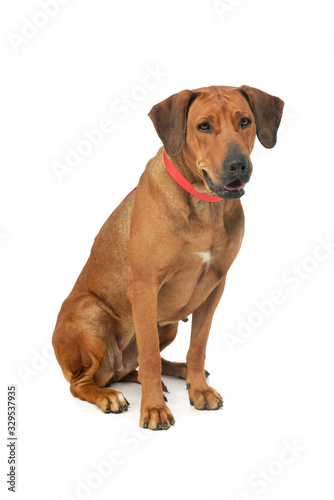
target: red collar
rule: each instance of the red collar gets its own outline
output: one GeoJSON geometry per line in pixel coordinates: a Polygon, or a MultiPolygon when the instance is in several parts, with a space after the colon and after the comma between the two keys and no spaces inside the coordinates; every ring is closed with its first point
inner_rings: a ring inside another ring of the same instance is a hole
{"type": "Polygon", "coordinates": [[[170,175],[176,182],[180,186],[189,193],[195,197],[203,201],[210,202],[218,202],[224,199],[216,195],[211,195],[199,192],[192,185],[181,173],[172,163],[167,156],[167,155],[164,149],[163,156],[165,165],[167,170],[170,175]]]}

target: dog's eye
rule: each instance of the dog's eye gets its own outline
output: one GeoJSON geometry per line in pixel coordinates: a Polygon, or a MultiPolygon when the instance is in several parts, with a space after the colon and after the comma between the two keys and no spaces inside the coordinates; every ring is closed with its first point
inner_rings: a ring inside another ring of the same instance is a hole
{"type": "Polygon", "coordinates": [[[204,132],[211,132],[211,127],[209,123],[207,122],[203,122],[198,125],[198,129],[204,132]]]}
{"type": "Polygon", "coordinates": [[[251,120],[245,117],[243,117],[240,121],[241,127],[244,128],[245,128],[250,125],[251,121],[251,120]]]}

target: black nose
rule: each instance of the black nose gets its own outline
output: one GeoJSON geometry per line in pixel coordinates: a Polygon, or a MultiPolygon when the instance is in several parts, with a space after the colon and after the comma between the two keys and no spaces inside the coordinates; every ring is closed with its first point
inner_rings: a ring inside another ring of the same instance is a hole
{"type": "Polygon", "coordinates": [[[237,155],[239,156],[228,157],[225,159],[224,164],[224,169],[230,174],[232,174],[237,180],[243,174],[247,173],[249,166],[248,159],[243,155],[237,155]]]}

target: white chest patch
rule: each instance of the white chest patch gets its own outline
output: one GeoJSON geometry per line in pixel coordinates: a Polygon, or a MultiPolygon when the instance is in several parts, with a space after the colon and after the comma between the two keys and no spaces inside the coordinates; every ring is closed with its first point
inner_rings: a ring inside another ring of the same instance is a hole
{"type": "Polygon", "coordinates": [[[206,251],[204,252],[197,252],[197,255],[200,256],[204,264],[206,264],[206,270],[209,267],[211,258],[211,253],[210,251],[206,251]]]}

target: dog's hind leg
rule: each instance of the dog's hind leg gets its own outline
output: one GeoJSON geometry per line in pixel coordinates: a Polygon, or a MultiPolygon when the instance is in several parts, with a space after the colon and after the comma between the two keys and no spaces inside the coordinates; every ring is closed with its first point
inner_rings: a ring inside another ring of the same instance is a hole
{"type": "MultiPolygon", "coordinates": [[[[173,323],[163,326],[159,326],[158,331],[159,331],[160,351],[161,351],[171,344],[177,335],[178,323],[173,323]]],[[[182,363],[172,362],[168,361],[161,357],[162,367],[162,374],[165,375],[175,376],[176,377],[185,379],[187,371],[186,363],[182,363]]]]}
{"type": "MultiPolygon", "coordinates": [[[[138,383],[140,384],[138,377],[138,370],[134,370],[134,371],[128,374],[119,381],[124,382],[129,382],[138,383]]],[[[163,381],[162,384],[162,388],[163,392],[169,392],[163,381]]]]}
{"type": "MultiPolygon", "coordinates": [[[[184,362],[173,362],[166,360],[163,358],[161,358],[162,364],[162,374],[176,377],[184,379],[186,379],[187,375],[187,364],[184,362]]],[[[205,377],[207,378],[210,374],[206,369],[205,372],[205,377]]]]}
{"type": "Polygon", "coordinates": [[[108,356],[106,338],[111,326],[111,318],[97,304],[95,298],[84,297],[73,304],[66,304],[61,311],[58,320],[53,336],[53,345],[57,359],[62,369],[65,378],[70,384],[70,390],[73,396],[97,405],[104,413],[119,413],[127,410],[129,404],[121,392],[103,388],[111,377],[113,373],[113,368],[110,363],[110,371],[106,370],[106,364],[105,360],[108,356]]]}
{"type": "Polygon", "coordinates": [[[140,384],[138,377],[138,370],[135,370],[133,371],[122,378],[120,381],[124,382],[131,382],[140,384]]]}
{"type": "MultiPolygon", "coordinates": [[[[162,364],[162,374],[176,377],[186,379],[187,375],[187,364],[184,362],[172,362],[161,358],[162,364]]],[[[160,351],[167,347],[175,338],[177,333],[178,323],[168,324],[168,325],[159,327],[160,351]]],[[[209,372],[205,371],[205,377],[209,377],[209,372]]]]}
{"type": "Polygon", "coordinates": [[[185,362],[173,362],[166,360],[163,358],[161,358],[162,364],[162,374],[176,377],[184,379],[186,379],[187,373],[187,366],[185,362]]]}

